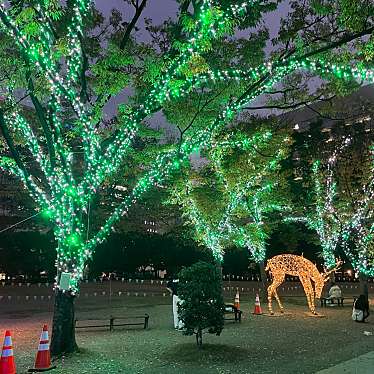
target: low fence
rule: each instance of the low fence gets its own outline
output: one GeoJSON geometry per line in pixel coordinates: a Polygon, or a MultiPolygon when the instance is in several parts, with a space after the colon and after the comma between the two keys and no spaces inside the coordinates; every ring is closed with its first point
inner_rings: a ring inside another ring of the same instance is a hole
{"type": "MultiPolygon", "coordinates": [[[[171,297],[165,286],[165,282],[161,283],[152,282],[146,283],[145,281],[133,282],[114,282],[93,283],[82,283],[81,292],[77,295],[77,299],[108,298],[135,297],[143,298],[150,297],[159,297],[164,298],[171,297]]],[[[4,286],[0,288],[0,302],[18,302],[22,301],[31,302],[51,302],[54,298],[52,284],[47,284],[21,286],[15,285],[4,286]]],[[[247,282],[246,284],[237,281],[233,282],[224,281],[223,290],[225,297],[231,296],[238,291],[242,294],[248,294],[263,293],[262,284],[258,282],[247,282]]],[[[300,295],[304,294],[303,288],[301,284],[295,284],[291,282],[287,282],[278,288],[278,292],[284,296],[300,295]]],[[[357,294],[360,285],[356,283],[347,283],[345,284],[339,284],[344,294],[357,294]]],[[[369,288],[370,292],[374,289],[374,285],[370,284],[369,288]]]]}
{"type": "MultiPolygon", "coordinates": [[[[114,277],[111,281],[115,282],[138,284],[144,284],[166,286],[168,280],[158,280],[148,279],[147,280],[135,278],[114,277]]],[[[26,282],[11,282],[1,281],[0,286],[4,287],[8,286],[17,287],[28,287],[32,286],[43,287],[49,287],[54,284],[50,282],[40,282],[36,283],[26,282]]],[[[260,278],[257,276],[243,276],[227,275],[223,275],[223,281],[230,282],[260,282],[260,278]]],[[[335,283],[359,283],[359,279],[352,277],[335,277],[335,283]]],[[[92,283],[101,284],[109,282],[110,280],[106,279],[96,278],[98,279],[87,280],[83,280],[81,284],[87,284],[92,283]]],[[[285,279],[286,282],[299,282],[299,277],[286,276],[285,279]]],[[[374,283],[374,278],[368,278],[368,283],[374,283]]],[[[267,280],[268,282],[272,279],[268,278],[267,280]]]]}

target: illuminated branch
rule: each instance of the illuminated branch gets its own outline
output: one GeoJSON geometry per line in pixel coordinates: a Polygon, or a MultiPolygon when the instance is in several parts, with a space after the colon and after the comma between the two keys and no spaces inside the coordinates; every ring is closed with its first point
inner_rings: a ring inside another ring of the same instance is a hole
{"type": "MultiPolygon", "coordinates": [[[[214,41],[221,39],[235,22],[248,15],[248,11],[262,2],[256,1],[244,1],[239,5],[222,9],[220,2],[209,0],[196,1],[196,16],[189,30],[183,30],[187,35],[164,61],[164,69],[146,94],[143,103],[133,108],[129,106],[123,115],[119,130],[111,137],[103,141],[97,128],[101,119],[97,113],[102,113],[105,98],[92,107],[82,94],[86,89],[85,73],[87,68],[87,59],[82,48],[84,20],[90,9],[90,0],[72,0],[67,3],[72,13],[66,21],[66,34],[64,40],[67,44],[67,54],[61,58],[56,52],[56,37],[43,2],[36,4],[37,15],[36,20],[41,32],[31,36],[27,34],[4,5],[0,5],[0,20],[2,32],[14,40],[29,71],[26,76],[31,100],[35,109],[40,130],[35,132],[17,111],[0,118],[0,125],[15,164],[31,195],[36,198],[42,209],[48,208],[58,244],[57,255],[57,272],[69,272],[72,278],[71,291],[77,291],[85,261],[91,256],[96,245],[108,236],[116,222],[153,186],[167,181],[188,160],[191,153],[203,149],[209,149],[217,134],[243,110],[244,106],[266,92],[288,75],[300,70],[307,70],[323,77],[331,75],[337,78],[374,81],[374,72],[369,69],[335,65],[316,56],[359,37],[365,33],[347,36],[339,42],[333,43],[297,56],[296,51],[247,71],[232,69],[213,71],[185,76],[195,58],[204,56],[214,41]],[[169,151],[159,154],[146,173],[139,179],[130,193],[111,213],[99,231],[88,238],[86,223],[88,205],[106,178],[118,172],[133,143],[142,122],[152,114],[164,108],[165,104],[185,96],[199,88],[215,89],[215,83],[222,82],[240,83],[239,87],[245,87],[236,99],[232,99],[213,121],[195,131],[191,128],[185,133],[181,142],[169,151]],[[50,197],[36,185],[37,179],[30,176],[14,144],[7,126],[14,119],[13,131],[21,134],[32,155],[38,162],[50,188],[50,197]],[[73,149],[66,136],[65,123],[66,105],[74,111],[73,125],[83,146],[84,162],[79,176],[74,175],[73,149]],[[44,96],[49,98],[44,107],[37,97],[32,77],[40,77],[46,84],[44,96]],[[43,151],[44,140],[47,146],[49,159],[43,151]]],[[[225,216],[219,226],[218,239],[231,221],[225,216]]],[[[210,247],[217,248],[218,257],[222,254],[212,230],[210,247]]],[[[239,202],[233,198],[228,211],[229,217],[239,202]]],[[[258,211],[256,221],[260,225],[262,212],[258,211]]],[[[259,150],[252,144],[253,150],[259,150]]]]}

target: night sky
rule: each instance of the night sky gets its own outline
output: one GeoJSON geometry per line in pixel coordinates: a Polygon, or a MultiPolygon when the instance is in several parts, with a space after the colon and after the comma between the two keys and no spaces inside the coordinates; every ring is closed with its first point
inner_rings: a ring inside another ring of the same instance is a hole
{"type": "MultiPolygon", "coordinates": [[[[161,22],[169,17],[176,18],[178,14],[178,3],[174,0],[148,0],[148,3],[143,13],[138,25],[140,29],[144,24],[144,17],[153,19],[155,23],[161,22]]],[[[111,9],[115,8],[122,11],[126,16],[126,20],[130,20],[134,14],[134,9],[125,3],[124,0],[96,0],[95,3],[97,8],[101,10],[106,15],[110,14],[111,9]]],[[[269,14],[265,17],[266,23],[270,30],[272,36],[275,35],[279,27],[279,21],[281,17],[285,17],[287,14],[289,9],[288,0],[285,0],[280,4],[275,12],[269,14]]],[[[146,33],[141,32],[137,35],[141,38],[146,37],[146,33]]]]}
{"type": "MultiPolygon", "coordinates": [[[[148,3],[139,20],[136,26],[140,29],[136,35],[139,40],[147,41],[148,37],[147,33],[144,29],[144,18],[151,18],[155,24],[161,23],[168,18],[177,18],[179,5],[175,0],[148,0],[148,3]]],[[[96,0],[95,4],[98,9],[102,11],[105,16],[108,16],[113,8],[115,8],[123,13],[126,21],[130,21],[134,14],[134,9],[131,5],[126,4],[124,0],[96,0]]],[[[286,16],[289,10],[288,0],[286,0],[281,3],[276,11],[268,14],[264,19],[272,37],[276,36],[280,23],[280,18],[286,16]]],[[[127,96],[126,91],[122,94],[118,95],[109,102],[105,111],[110,118],[116,111],[117,105],[125,101],[127,96]]],[[[152,127],[170,127],[166,125],[165,120],[162,115],[159,113],[152,117],[152,127]]],[[[249,31],[246,31],[236,34],[240,37],[245,37],[249,31]]],[[[267,50],[270,51],[272,47],[269,41],[267,50]]],[[[259,111],[261,114],[263,111],[259,111]]]]}
{"type": "MultiPolygon", "coordinates": [[[[172,0],[148,0],[148,3],[145,10],[144,10],[142,18],[147,17],[154,19],[156,21],[161,21],[169,17],[174,17],[177,13],[178,9],[178,5],[176,1],[172,0]]],[[[124,10],[129,9],[129,11],[127,19],[130,19],[134,11],[131,7],[125,4],[124,0],[96,0],[95,2],[97,7],[107,14],[109,13],[111,9],[115,8],[119,10],[124,10]]]]}

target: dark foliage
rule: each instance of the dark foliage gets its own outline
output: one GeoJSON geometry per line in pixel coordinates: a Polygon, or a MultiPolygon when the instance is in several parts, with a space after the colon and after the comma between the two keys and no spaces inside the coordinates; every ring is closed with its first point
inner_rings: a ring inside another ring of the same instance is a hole
{"type": "Polygon", "coordinates": [[[202,331],[207,329],[208,333],[219,335],[222,331],[224,323],[224,305],[222,293],[221,271],[214,264],[199,261],[190,267],[182,269],[179,275],[179,297],[183,300],[179,307],[178,312],[180,318],[184,325],[184,335],[194,335],[195,333],[198,347],[202,345],[202,331]]]}

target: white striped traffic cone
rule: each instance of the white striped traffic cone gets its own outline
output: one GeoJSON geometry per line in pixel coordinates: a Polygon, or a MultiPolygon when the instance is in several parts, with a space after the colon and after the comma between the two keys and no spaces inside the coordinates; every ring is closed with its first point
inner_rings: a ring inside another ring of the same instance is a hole
{"type": "Polygon", "coordinates": [[[11,333],[8,329],[5,334],[5,336],[1,355],[0,364],[0,374],[16,374],[16,368],[14,358],[12,342],[11,333]]]}
{"type": "Polygon", "coordinates": [[[239,292],[236,292],[236,295],[234,301],[234,305],[239,311],[240,307],[240,303],[239,292]]]}
{"type": "Polygon", "coordinates": [[[49,345],[48,329],[47,325],[44,325],[43,328],[41,335],[34,367],[33,369],[29,369],[29,372],[38,372],[50,370],[55,368],[57,366],[51,366],[51,359],[49,345]]]}
{"type": "Polygon", "coordinates": [[[260,301],[258,293],[256,294],[255,307],[253,314],[257,315],[261,315],[262,313],[261,304],[260,306],[260,301]]]}

